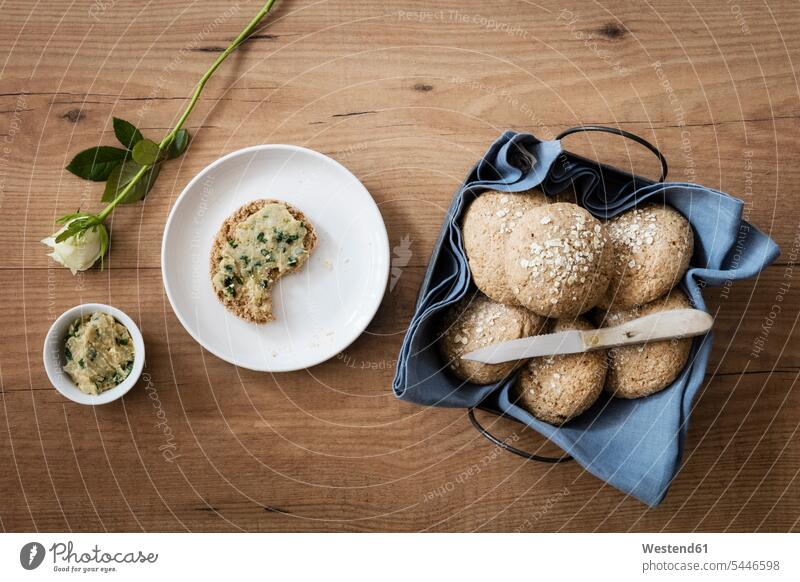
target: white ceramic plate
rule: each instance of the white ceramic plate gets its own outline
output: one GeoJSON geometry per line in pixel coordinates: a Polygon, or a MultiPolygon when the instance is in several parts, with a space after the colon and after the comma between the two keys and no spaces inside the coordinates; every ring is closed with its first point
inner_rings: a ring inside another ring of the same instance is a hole
{"type": "Polygon", "coordinates": [[[313,366],[339,353],[363,332],[380,305],[389,277],[389,243],[383,219],[371,195],[353,174],[333,159],[309,149],[288,145],[259,145],[233,152],[206,167],[187,185],[173,207],[166,224],[162,246],[162,273],[167,295],[177,317],[192,337],[210,352],[235,365],[258,371],[290,371],[313,366]],[[279,280],[273,291],[274,321],[264,325],[251,324],[228,312],[215,296],[209,275],[209,258],[213,240],[222,222],[244,203],[264,197],[284,200],[301,210],[315,227],[318,239],[315,251],[302,269],[279,280]]]}

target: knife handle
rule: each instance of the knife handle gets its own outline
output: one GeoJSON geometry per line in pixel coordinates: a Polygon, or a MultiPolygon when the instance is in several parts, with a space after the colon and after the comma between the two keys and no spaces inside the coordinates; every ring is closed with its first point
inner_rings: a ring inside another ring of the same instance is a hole
{"type": "Polygon", "coordinates": [[[705,334],[713,325],[713,316],[701,310],[687,308],[660,312],[641,317],[617,326],[595,330],[583,332],[583,340],[587,350],[591,350],[657,341],[676,338],[686,338],[705,334]]]}

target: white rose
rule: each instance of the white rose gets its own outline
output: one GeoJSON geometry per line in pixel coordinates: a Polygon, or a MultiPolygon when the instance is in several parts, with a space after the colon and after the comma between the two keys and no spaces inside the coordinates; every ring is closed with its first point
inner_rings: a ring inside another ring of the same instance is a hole
{"type": "Polygon", "coordinates": [[[52,248],[54,252],[47,254],[58,263],[70,269],[74,276],[78,271],[83,271],[91,268],[104,252],[102,237],[105,232],[105,227],[101,224],[95,228],[91,228],[60,242],[56,242],[56,237],[67,229],[69,222],[57,232],[41,241],[44,244],[52,248]]]}

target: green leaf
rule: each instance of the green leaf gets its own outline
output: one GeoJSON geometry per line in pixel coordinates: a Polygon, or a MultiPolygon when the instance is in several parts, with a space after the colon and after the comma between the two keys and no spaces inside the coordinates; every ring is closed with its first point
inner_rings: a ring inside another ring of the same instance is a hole
{"type": "Polygon", "coordinates": [[[66,230],[65,230],[56,237],[55,242],[58,243],[78,235],[91,226],[98,223],[95,216],[91,215],[87,215],[74,219],[68,226],[66,230]]]}
{"type": "MultiPolygon", "coordinates": [[[[113,171],[107,182],[102,200],[104,202],[110,202],[131,182],[142,166],[133,161],[126,161],[113,171]]],[[[156,165],[151,167],[133,187],[121,201],[124,204],[136,202],[142,199],[151,189],[160,170],[160,166],[156,165]]]]}
{"type": "Polygon", "coordinates": [[[113,123],[114,133],[121,144],[131,151],[136,144],[144,138],[139,129],[129,122],[119,118],[113,117],[113,123]]]}
{"type": "Polygon", "coordinates": [[[158,144],[148,139],[141,139],[133,148],[132,153],[134,161],[141,166],[152,165],[157,162],[160,154],[160,150],[158,144]]]}
{"type": "Polygon", "coordinates": [[[55,242],[58,243],[62,242],[78,233],[81,229],[71,226],[66,230],[61,233],[55,238],[55,242]]]}
{"type": "Polygon", "coordinates": [[[173,159],[182,155],[188,147],[190,138],[189,132],[185,129],[180,129],[176,134],[174,139],[167,151],[167,159],[173,159]]]}
{"type": "Polygon", "coordinates": [[[109,236],[104,224],[101,223],[93,228],[99,229],[100,250],[101,271],[104,267],[104,257],[106,253],[108,247],[109,241],[109,236]]]}
{"type": "Polygon", "coordinates": [[[106,203],[111,202],[122,189],[126,186],[139,170],[141,166],[130,160],[126,160],[125,162],[113,170],[107,181],[101,201],[106,203]]]}
{"type": "Polygon", "coordinates": [[[64,224],[75,218],[83,216],[88,216],[88,214],[80,211],[76,211],[75,213],[66,214],[55,220],[56,224],[64,224]]]}
{"type": "Polygon", "coordinates": [[[84,179],[95,181],[103,181],[107,180],[112,171],[126,158],[127,151],[119,148],[108,146],[98,146],[79,152],[65,168],[75,175],[84,179]]]}

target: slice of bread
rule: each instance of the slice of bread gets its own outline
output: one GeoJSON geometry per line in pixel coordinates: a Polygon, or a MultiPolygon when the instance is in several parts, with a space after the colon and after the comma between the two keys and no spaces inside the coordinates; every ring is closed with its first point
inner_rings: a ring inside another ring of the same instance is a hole
{"type": "Polygon", "coordinates": [[[212,286],[218,298],[227,309],[239,317],[252,323],[263,324],[273,320],[271,297],[271,289],[281,277],[296,271],[307,261],[316,245],[317,237],[313,226],[301,211],[283,201],[272,199],[260,199],[249,202],[241,207],[224,221],[219,230],[213,243],[210,258],[210,274],[212,281],[212,286]],[[234,239],[236,228],[254,214],[269,204],[278,204],[286,208],[293,218],[303,222],[306,230],[302,245],[306,253],[299,258],[296,263],[282,272],[276,267],[269,270],[269,285],[260,305],[256,305],[250,301],[248,296],[244,294],[230,296],[218,288],[213,282],[222,267],[223,254],[230,240],[234,239]]]}

